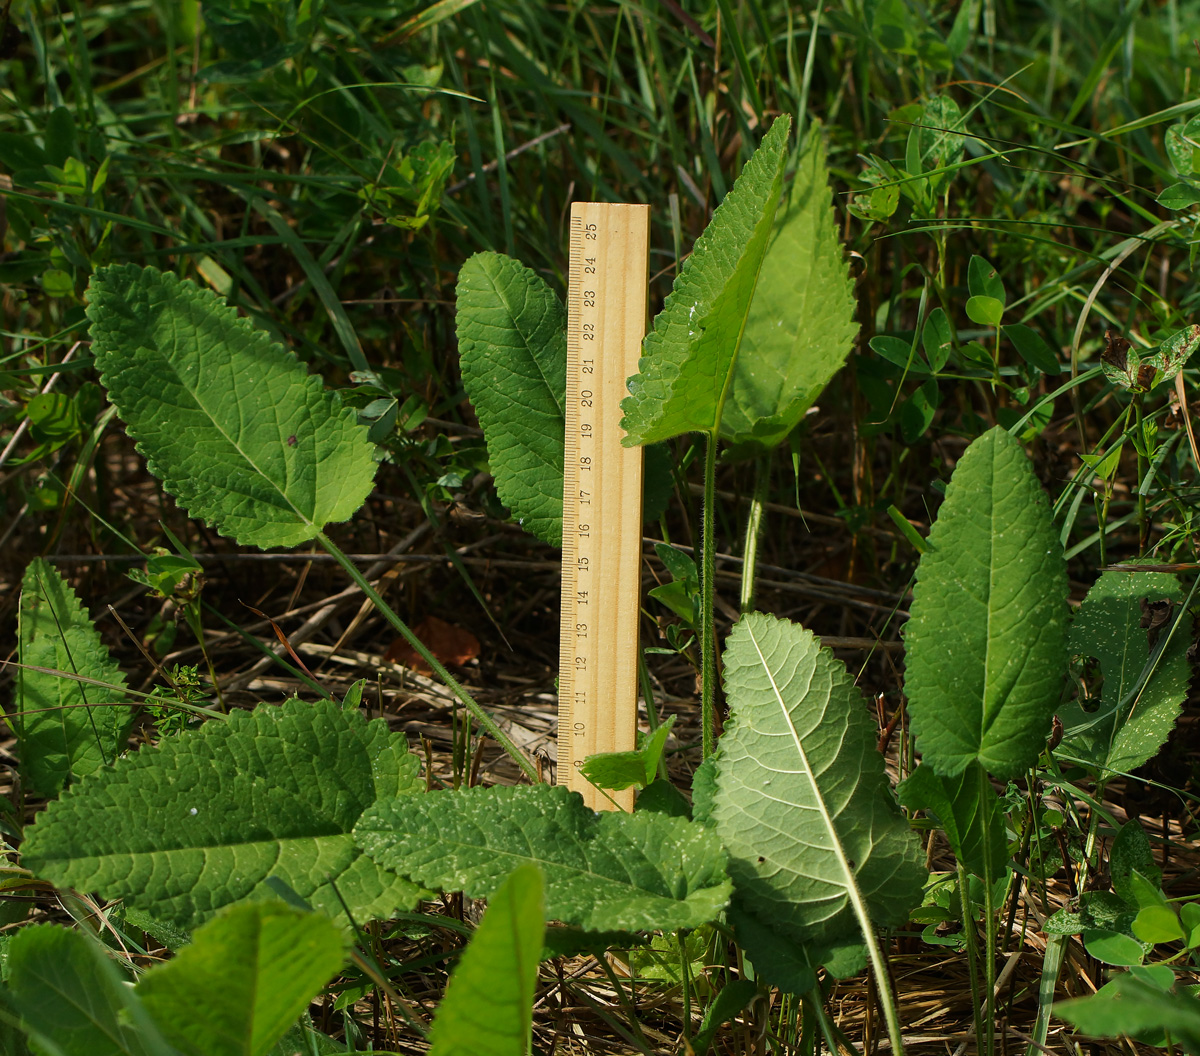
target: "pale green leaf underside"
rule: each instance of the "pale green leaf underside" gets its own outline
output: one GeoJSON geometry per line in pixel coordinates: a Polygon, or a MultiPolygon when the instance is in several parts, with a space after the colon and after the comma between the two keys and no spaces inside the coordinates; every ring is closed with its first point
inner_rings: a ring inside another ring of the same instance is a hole
{"type": "Polygon", "coordinates": [[[107,683],[111,690],[24,668],[17,670],[17,710],[11,720],[20,745],[21,770],[30,790],[46,798],[57,797],[69,780],[91,773],[123,752],[133,712],[123,699],[124,675],[114,662],[73,590],[49,563],[39,557],[28,565],[23,579],[19,610],[19,647],[21,664],[64,672],[107,683]]]}
{"type": "Polygon", "coordinates": [[[857,890],[872,921],[879,926],[901,923],[920,898],[925,875],[920,847],[893,798],[866,705],[845,668],[805,628],[758,612],[742,617],[727,641],[724,653],[726,692],[732,709],[717,754],[717,783],[710,821],[729,853],[737,907],[784,940],[808,947],[816,965],[835,947],[862,940],[854,899],[857,890]]]}
{"type": "Polygon", "coordinates": [[[1065,563],[1047,499],[1019,442],[998,426],[972,442],[957,465],[919,565],[910,618],[904,633],[907,650],[905,687],[912,723],[924,761],[945,777],[959,774],[974,760],[997,777],[1012,777],[1024,771],[1044,748],[1066,670],[1067,579],[1065,563]]]}
{"type": "Polygon", "coordinates": [[[326,916],[297,910],[276,901],[234,906],[196,931],[192,942],[167,963],[149,970],[141,979],[135,991],[169,1042],[187,1056],[265,1056],[345,962],[344,932],[326,916]]]}
{"type": "Polygon", "coordinates": [[[526,529],[550,545],[561,546],[562,525],[566,351],[566,316],[560,300],[540,277],[514,259],[491,251],[474,255],[463,265],[458,278],[456,327],[464,383],[485,434],[491,468],[499,497],[526,529]]]}
{"type": "Polygon", "coordinates": [[[1172,601],[1176,607],[1183,602],[1183,593],[1176,576],[1164,573],[1130,573],[1114,571],[1103,573],[1088,594],[1072,622],[1068,646],[1073,655],[1098,658],[1103,679],[1102,697],[1095,711],[1085,712],[1076,701],[1058,710],[1065,729],[1060,752],[1106,771],[1128,772],[1148,761],[1166,741],[1179,715],[1188,687],[1191,671],[1186,655],[1191,636],[1177,631],[1159,661],[1153,675],[1135,700],[1125,700],[1141,677],[1151,652],[1146,628],[1141,628],[1141,599],[1172,601]]]}
{"type": "Polygon", "coordinates": [[[526,1056],[530,1045],[533,1000],[545,925],[542,875],[535,865],[519,866],[496,892],[451,977],[430,1032],[430,1056],[526,1056]]]}
{"type": "Polygon", "coordinates": [[[415,905],[420,889],[374,863],[355,846],[351,832],[360,815],[378,798],[390,799],[419,791],[417,758],[409,753],[403,736],[390,734],[381,719],[368,723],[357,711],[343,711],[333,702],[304,703],[292,700],[279,707],[262,706],[163,740],[157,748],[145,748],[73,786],[35,822],[23,847],[23,864],[48,881],[126,900],[149,914],[193,927],[224,905],[247,898],[259,900],[277,898],[265,881],[276,875],[317,908],[337,918],[344,915],[338,891],[360,922],[415,905]]]}
{"type": "Polygon", "coordinates": [[[629,395],[622,403],[627,444],[644,444],[695,431],[711,433],[718,428],[781,191],[790,117],[778,117],[684,262],[672,290],[644,342],[639,374],[629,379],[629,395]]]}
{"type": "Polygon", "coordinates": [[[360,845],[379,863],[429,888],[463,891],[471,897],[489,897],[513,868],[530,862],[541,867],[546,883],[546,910],[551,918],[590,930],[667,930],[698,925],[714,919],[728,901],[730,887],[725,875],[725,855],[712,832],[684,820],[652,813],[591,812],[580,797],[561,786],[475,789],[381,802],[368,812],[355,829],[360,845]]]}
{"type": "Polygon", "coordinates": [[[99,268],[89,283],[88,306],[93,350],[105,387],[149,467],[184,509],[242,544],[262,547],[295,546],[311,538],[327,524],[347,520],[362,504],[372,487],[375,467],[372,448],[352,409],[346,408],[298,360],[209,291],[157,269],[128,265],[99,268]]]}
{"type": "Polygon", "coordinates": [[[721,418],[721,434],[730,442],[768,448],[778,445],[811,407],[850,353],[858,329],[855,297],[844,252],[835,228],[823,139],[819,127],[810,130],[792,185],[778,213],[751,305],[730,393],[721,418]]]}

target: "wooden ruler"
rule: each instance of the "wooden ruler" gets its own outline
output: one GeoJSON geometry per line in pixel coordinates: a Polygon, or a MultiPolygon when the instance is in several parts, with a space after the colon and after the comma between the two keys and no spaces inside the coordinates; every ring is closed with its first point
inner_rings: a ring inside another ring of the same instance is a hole
{"type": "Polygon", "coordinates": [[[620,403],[626,394],[626,379],[636,373],[647,317],[649,206],[574,202],[571,210],[566,394],[560,675],[557,782],[580,792],[592,809],[633,808],[633,790],[601,794],[577,770],[590,754],[636,749],[638,678],[637,674],[642,522],[642,448],[621,446],[620,403]]]}

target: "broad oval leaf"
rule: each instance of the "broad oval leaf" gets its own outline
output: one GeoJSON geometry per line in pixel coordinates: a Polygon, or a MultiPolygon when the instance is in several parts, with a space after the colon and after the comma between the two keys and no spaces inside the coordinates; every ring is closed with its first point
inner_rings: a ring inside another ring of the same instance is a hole
{"type": "Polygon", "coordinates": [[[421,891],[365,856],[355,845],[350,831],[364,811],[380,797],[388,799],[420,791],[417,757],[409,753],[403,736],[390,733],[382,720],[370,721],[327,700],[310,704],[292,700],[278,707],[264,705],[168,738],[86,778],[51,805],[28,831],[21,862],[36,875],[51,882],[126,900],[148,913],[191,927],[225,905],[246,898],[259,900],[276,898],[266,879],[275,875],[316,907],[336,917],[344,914],[342,898],[359,921],[415,905],[421,891]]]}
{"type": "Polygon", "coordinates": [[[124,752],[133,711],[123,699],[125,677],[113,660],[73,590],[49,563],[38,557],[26,567],[19,605],[19,650],[22,667],[17,672],[16,710],[10,719],[20,744],[21,771],[30,789],[47,798],[56,797],[70,780],[93,772],[124,752]],[[32,669],[36,666],[106,683],[107,688],[32,669]]]}
{"type": "Polygon", "coordinates": [[[790,117],[777,118],[683,264],[671,292],[644,342],[639,374],[629,379],[629,396],[621,402],[626,444],[644,444],[694,431],[717,432],[781,193],[790,117]]]}
{"type": "Polygon", "coordinates": [[[1031,765],[1046,743],[1066,669],[1067,570],[1047,499],[1020,444],[997,426],[972,442],[958,463],[919,564],[910,619],[905,630],[907,654],[905,686],[912,723],[924,761],[942,776],[956,776],[974,761],[1000,777],[1014,777],[1031,765]]]}
{"type": "Polygon", "coordinates": [[[560,546],[562,534],[564,435],[564,399],[566,364],[566,316],[561,302],[545,282],[531,270],[508,256],[484,251],[469,258],[460,270],[457,288],[456,326],[463,380],[485,434],[491,468],[499,497],[527,530],[551,545],[560,546]]]}
{"type": "MultiPolygon", "coordinates": [[[[1182,709],[1192,671],[1186,656],[1192,637],[1177,629],[1146,682],[1141,684],[1151,652],[1147,629],[1142,628],[1143,603],[1165,603],[1167,612],[1183,603],[1184,595],[1177,578],[1172,574],[1108,571],[1092,586],[1072,622],[1069,638],[1070,654],[1098,659],[1103,682],[1100,701],[1089,700],[1087,710],[1076,700],[1058,710],[1065,732],[1057,754],[1100,770],[1102,778],[1114,772],[1131,772],[1154,756],[1166,741],[1182,709]]],[[[1156,629],[1156,638],[1170,632],[1170,622],[1156,629]]]]}
{"type": "Polygon", "coordinates": [[[530,1050],[533,1001],[545,928],[544,885],[539,868],[529,863],[514,870],[490,900],[487,909],[451,977],[430,1031],[430,1056],[525,1056],[530,1050]]]}
{"type": "Polygon", "coordinates": [[[737,912],[752,916],[759,926],[805,950],[813,969],[848,942],[859,943],[866,928],[901,923],[920,901],[926,874],[921,847],[893,798],[867,706],[844,666],[808,631],[788,621],[752,612],[737,623],[724,648],[725,685],[732,712],[719,743],[711,822],[729,853],[737,912]]]}
{"type": "Polygon", "coordinates": [[[778,445],[803,417],[847,358],[857,333],[856,303],[845,255],[835,227],[823,137],[818,126],[810,131],[791,187],[777,215],[754,294],[733,375],[732,388],[721,418],[721,434],[732,443],[767,449],[778,445]]]}
{"type": "Polygon", "coordinates": [[[343,965],[345,958],[345,932],[326,916],[295,909],[279,902],[262,902],[231,907],[196,931],[192,943],[182,949],[172,960],[145,973],[135,991],[169,1042],[187,1056],[265,1056],[343,965]]]}
{"type": "Polygon", "coordinates": [[[726,856],[713,832],[683,819],[652,813],[592,812],[578,795],[561,786],[540,785],[470,789],[381,802],[367,812],[354,830],[360,846],[383,866],[429,888],[464,891],[470,897],[490,897],[513,868],[530,862],[541,867],[546,883],[546,911],[551,918],[592,930],[666,930],[695,927],[714,919],[729,901],[730,885],[725,873],[726,856]]]}
{"type": "Polygon", "coordinates": [[[327,523],[347,520],[362,504],[371,489],[375,470],[372,448],[354,414],[292,355],[209,291],[157,269],[128,265],[97,268],[87,290],[92,346],[102,380],[150,469],[186,510],[242,544],[262,547],[295,546],[314,537],[327,523]]]}

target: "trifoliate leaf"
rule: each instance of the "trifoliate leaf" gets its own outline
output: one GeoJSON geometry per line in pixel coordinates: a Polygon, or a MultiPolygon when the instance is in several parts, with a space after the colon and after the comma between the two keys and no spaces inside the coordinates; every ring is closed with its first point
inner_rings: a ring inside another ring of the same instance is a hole
{"type": "Polygon", "coordinates": [[[124,752],[133,711],[124,701],[125,677],[111,657],[73,590],[49,563],[38,557],[25,570],[19,608],[19,649],[22,666],[17,672],[16,710],[10,720],[18,738],[22,773],[30,790],[43,797],[54,798],[70,780],[95,771],[124,752]],[[28,668],[34,666],[103,682],[111,689],[28,668]]]}
{"type": "Polygon", "coordinates": [[[974,441],[958,462],[919,564],[910,620],[905,628],[908,708],[923,761],[944,777],[959,774],[976,760],[990,773],[1007,778],[1023,772],[1045,746],[1066,670],[1067,570],[1047,499],[1019,442],[997,426],[974,441]]]}
{"type": "Polygon", "coordinates": [[[724,650],[726,692],[732,709],[717,752],[717,785],[711,820],[729,854],[737,910],[780,938],[805,949],[793,953],[797,968],[819,966],[835,948],[860,941],[867,928],[901,923],[920,901],[926,876],[921,848],[891,794],[868,709],[846,668],[808,631],[788,621],[753,612],[737,623],[724,650]]]}
{"type": "Polygon", "coordinates": [[[377,803],[358,823],[355,832],[360,846],[376,861],[426,887],[464,892],[471,897],[489,897],[513,868],[526,862],[540,865],[546,881],[546,911],[551,918],[592,930],[665,930],[695,927],[715,918],[728,901],[730,887],[725,875],[725,854],[713,833],[686,820],[653,813],[592,812],[579,795],[559,786],[473,788],[377,803]]]}
{"type": "Polygon", "coordinates": [[[485,434],[491,468],[499,497],[527,530],[551,545],[561,546],[562,528],[564,436],[564,401],[566,362],[566,315],[560,300],[540,277],[514,259],[491,251],[469,257],[458,275],[456,324],[463,380],[485,434]]]}
{"type": "Polygon", "coordinates": [[[335,701],[303,703],[294,699],[278,707],[264,705],[162,740],[157,748],[145,748],[73,786],[27,830],[22,863],[43,880],[126,900],[149,914],[192,927],[221,907],[246,898],[261,900],[276,897],[265,881],[277,876],[311,904],[335,917],[344,917],[343,898],[358,922],[416,904],[420,890],[366,857],[355,845],[350,831],[364,811],[380,797],[389,800],[421,791],[417,762],[401,735],[391,734],[382,720],[366,721],[359,712],[344,712],[335,701]]]}
{"type": "Polygon", "coordinates": [[[859,327],[855,319],[856,304],[846,258],[835,227],[823,137],[819,128],[811,129],[793,183],[778,211],[753,298],[734,372],[732,390],[721,417],[721,434],[733,443],[768,449],[780,443],[810,408],[851,351],[859,327]]]}
{"type": "Polygon", "coordinates": [[[276,901],[234,906],[194,932],[193,942],[170,961],[145,973],[135,991],[169,1042],[187,1056],[265,1056],[337,972],[345,961],[345,933],[325,915],[299,911],[276,901]]]}
{"type": "Polygon", "coordinates": [[[674,286],[643,345],[640,373],[629,380],[630,396],[623,400],[625,444],[644,444],[694,431],[711,433],[718,429],[781,192],[790,117],[778,117],[718,209],[681,269],[674,286]]]}
{"type": "Polygon", "coordinates": [[[528,863],[515,869],[491,898],[486,911],[450,979],[430,1031],[430,1056],[525,1056],[530,1051],[533,1002],[545,924],[542,875],[536,866],[528,863]]]}
{"type": "Polygon", "coordinates": [[[327,523],[347,520],[362,504],[372,487],[375,468],[371,446],[353,411],[292,356],[211,292],[157,269],[126,265],[98,268],[89,283],[88,306],[93,350],[102,380],[150,469],[186,510],[242,544],[263,547],[294,546],[314,537],[327,523]]]}
{"type": "MultiPolygon", "coordinates": [[[[1130,772],[1152,758],[1166,741],[1178,717],[1187,692],[1191,671],[1186,655],[1192,637],[1177,629],[1148,681],[1138,689],[1151,653],[1148,628],[1142,627],[1143,604],[1167,602],[1167,611],[1183,602],[1183,593],[1177,578],[1172,574],[1108,571],[1092,586],[1072,622],[1068,646],[1072,655],[1097,658],[1103,683],[1100,700],[1073,701],[1058,710],[1065,732],[1058,752],[1065,758],[1076,759],[1108,776],[1113,772],[1130,772]]],[[[1170,629],[1170,622],[1157,629],[1156,638],[1170,629]]]]}

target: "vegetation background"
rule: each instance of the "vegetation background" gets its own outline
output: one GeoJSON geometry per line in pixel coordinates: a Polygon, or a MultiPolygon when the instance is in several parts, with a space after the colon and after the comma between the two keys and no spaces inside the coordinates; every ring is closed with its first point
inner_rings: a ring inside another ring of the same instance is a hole
{"type": "MultiPolygon", "coordinates": [[[[192,683],[194,696],[240,707],[300,691],[299,660],[336,696],[366,676],[365,706],[410,736],[446,781],[513,782],[517,770],[490,745],[474,741],[438,685],[390,663],[407,660],[383,620],[358,605],[324,555],[244,553],[174,508],[108,411],[89,358],[82,294],[95,267],[116,262],[154,264],[212,287],[359,406],[385,459],[367,510],[335,534],[346,553],[379,556],[375,570],[394,605],[434,646],[527,749],[552,764],[558,633],[558,554],[509,524],[488,480],[486,451],[456,364],[453,291],[460,265],[477,250],[506,251],[564,289],[568,207],[573,200],[648,202],[652,207],[652,303],[657,309],[691,246],[776,114],[792,114],[801,134],[826,136],[836,214],[855,277],[860,336],[853,356],[771,464],[756,606],[805,624],[838,650],[902,741],[900,637],[917,550],[959,454],[992,424],[1012,425],[1044,395],[1065,388],[1023,434],[1057,514],[1077,599],[1105,566],[1138,556],[1195,570],[1196,472],[1185,440],[1152,472],[1138,454],[1120,395],[1101,378],[1063,386],[1099,363],[1107,328],[1148,346],[1195,319],[1196,188],[1187,120],[1195,113],[1200,1],[843,0],[833,4],[740,0],[358,2],[354,0],[11,0],[0,7],[0,625],[10,653],[22,569],[43,554],[76,586],[137,689],[192,683]],[[166,603],[126,576],[153,546],[172,547],[167,529],[204,564],[191,596],[166,603]],[[955,329],[955,359],[932,371],[900,353],[936,305],[955,329]],[[969,309],[973,256],[994,268],[1012,336],[969,309]],[[959,156],[922,163],[914,127],[962,135],[959,156]]],[[[538,1044],[561,1051],[672,1051],[686,1013],[668,967],[643,965],[646,984],[624,990],[607,965],[581,962],[559,972],[539,1012],[538,1044]]],[[[971,1019],[967,986],[954,957],[912,930],[892,959],[907,1034],[935,1049],[971,1019]]],[[[667,609],[648,603],[642,632],[659,709],[676,716],[669,765],[684,785],[698,757],[696,657],[667,609]]],[[[1127,780],[1109,786],[1117,809],[1149,817],[1176,840],[1165,864],[1173,876],[1194,873],[1191,723],[1189,715],[1149,776],[1175,794],[1127,780]]],[[[722,636],[736,615],[738,562],[754,463],[729,460],[721,467],[718,584],[722,636]]],[[[316,1006],[316,1022],[391,1047],[402,1044],[378,991],[343,979],[316,1006]]],[[[671,508],[647,533],[686,546],[700,538],[696,497],[700,452],[676,441],[671,508]]],[[[390,941],[432,1004],[456,933],[426,923],[390,941]]],[[[857,1042],[877,1036],[864,980],[834,992],[844,1031],[857,1042]]],[[[1012,962],[1005,1016],[1027,1025],[1037,1008],[1036,965],[1012,962]]],[[[755,1052],[776,1009],[756,1009],[717,1041],[728,1052],[755,1052]]],[[[1159,429],[1180,428],[1186,410],[1166,386],[1144,401],[1159,429]]],[[[12,781],[5,833],[13,843],[37,806],[12,781]]],[[[59,910],[46,893],[4,904],[9,925],[59,910]]],[[[648,541],[646,584],[668,578],[648,541]]],[[[1186,370],[1183,393],[1194,404],[1196,371],[1186,370]]]]}

